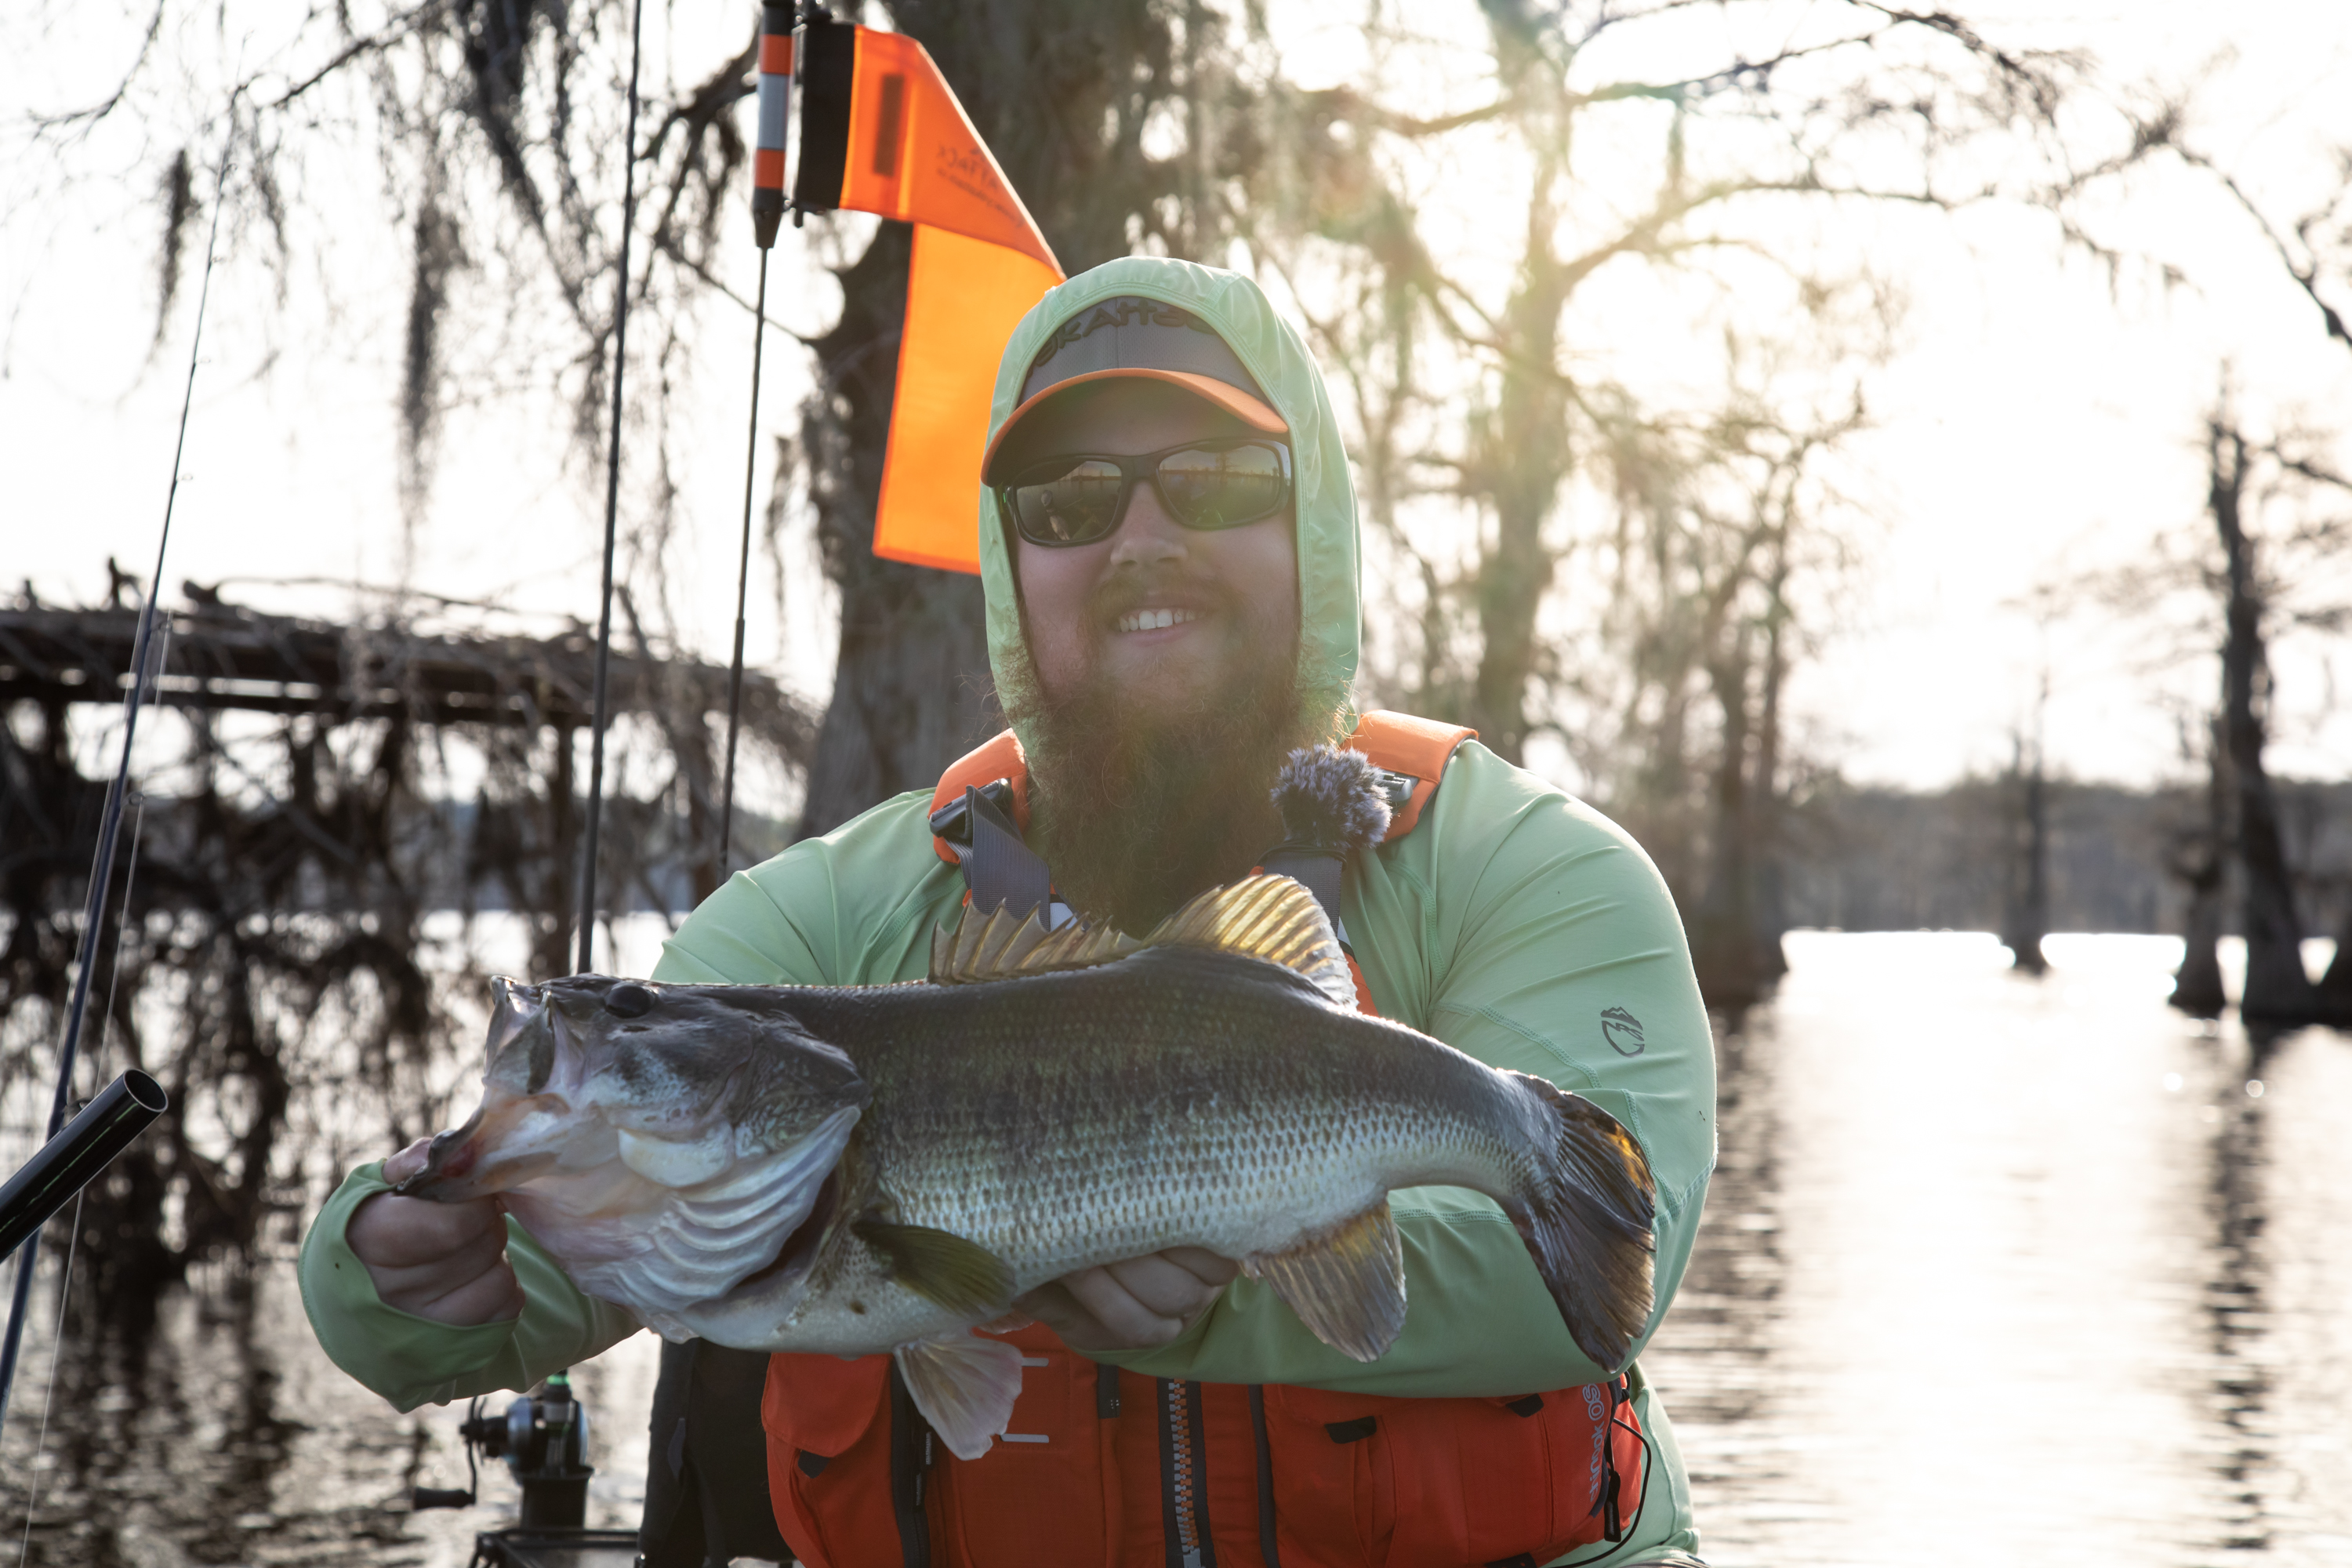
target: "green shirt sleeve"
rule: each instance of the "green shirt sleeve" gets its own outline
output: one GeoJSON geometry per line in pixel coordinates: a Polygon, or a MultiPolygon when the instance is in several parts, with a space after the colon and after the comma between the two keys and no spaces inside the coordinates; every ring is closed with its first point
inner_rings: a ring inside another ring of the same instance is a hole
{"type": "MultiPolygon", "coordinates": [[[[754,984],[881,984],[923,974],[933,923],[961,898],[961,878],[936,857],[920,822],[929,796],[912,794],[890,801],[824,837],[798,843],[764,865],[732,878],[681,924],[650,978],[660,981],[754,984]]],[[[325,1205],[305,1236],[298,1269],[304,1307],[323,1349],[345,1373],[403,1409],[503,1389],[525,1390],[554,1371],[589,1359],[639,1327],[625,1310],[583,1295],[511,1216],[508,1254],[528,1301],[516,1321],[458,1328],[384,1305],[345,1237],[350,1216],[366,1198],[388,1190],[377,1162],[356,1169],[325,1205]]]]}
{"type": "Polygon", "coordinates": [[[639,1325],[628,1311],[580,1292],[513,1218],[509,1217],[508,1258],[528,1299],[520,1317],[509,1321],[456,1327],[387,1306],[378,1296],[367,1269],[350,1248],[345,1234],[352,1215],[365,1199],[390,1190],[378,1161],[355,1169],[320,1211],[303,1240],[298,1268],[303,1305],[323,1348],[340,1368],[401,1410],[504,1389],[525,1390],[556,1370],[587,1360],[637,1331],[639,1325]]]}
{"type": "MultiPolygon", "coordinates": [[[[1606,818],[1471,742],[1461,748],[1413,834],[1352,864],[1343,893],[1342,920],[1380,1013],[1431,1033],[1489,1065],[1537,1074],[1601,1106],[1642,1144],[1657,1183],[1655,1307],[1643,1343],[1664,1312],[1685,1269],[1714,1157],[1714,1068],[1710,1033],[1671,895],[1640,847],[1606,818]]],[[[1583,1384],[1605,1374],[1575,1347],[1515,1231],[1491,1199],[1457,1188],[1420,1188],[1392,1194],[1407,1271],[1408,1321],[1396,1345],[1379,1361],[1360,1364],[1318,1342],[1261,1282],[1238,1279],[1183,1337],[1165,1348],[1107,1357],[1144,1374],[1223,1382],[1276,1383],[1392,1395],[1505,1395],[1583,1384]]]]}

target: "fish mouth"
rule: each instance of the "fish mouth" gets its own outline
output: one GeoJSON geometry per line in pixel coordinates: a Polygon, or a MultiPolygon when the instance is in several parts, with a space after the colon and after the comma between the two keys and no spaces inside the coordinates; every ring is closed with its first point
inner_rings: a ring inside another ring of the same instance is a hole
{"type": "Polygon", "coordinates": [[[395,1194],[440,1202],[461,1202],[509,1190],[559,1163],[561,1152],[550,1149],[501,1149],[499,1145],[512,1142],[515,1124],[548,1108],[535,1097],[495,1107],[482,1106],[465,1123],[436,1134],[429,1143],[425,1166],[392,1189],[395,1194]]]}

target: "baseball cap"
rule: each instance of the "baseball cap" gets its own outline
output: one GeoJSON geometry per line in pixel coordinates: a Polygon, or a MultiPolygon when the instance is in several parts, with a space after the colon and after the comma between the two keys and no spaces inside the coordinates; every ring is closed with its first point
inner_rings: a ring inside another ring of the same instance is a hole
{"type": "Polygon", "coordinates": [[[982,482],[996,483],[1005,477],[995,471],[997,456],[1013,430],[1037,408],[1087,384],[1118,377],[1156,380],[1181,387],[1265,434],[1286,435],[1289,429],[1231,348],[1204,321],[1180,307],[1142,297],[1124,296],[1103,300],[1070,317],[1049,337],[1029,368],[1016,408],[1004,421],[982,457],[982,482]]]}

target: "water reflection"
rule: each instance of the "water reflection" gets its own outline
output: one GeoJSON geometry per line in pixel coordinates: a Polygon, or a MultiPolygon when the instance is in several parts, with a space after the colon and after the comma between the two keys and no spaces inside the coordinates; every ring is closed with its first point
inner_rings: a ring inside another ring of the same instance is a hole
{"type": "Polygon", "coordinates": [[[2075,1563],[2105,1564],[2352,1563],[2352,1470],[2346,1442],[2352,1287],[2352,1045],[2320,1030],[2261,1044],[2168,1014],[2162,1000],[2178,944],[2139,938],[2053,938],[2047,981],[2019,981],[1988,938],[1924,935],[1796,937],[1784,994],[1723,1049],[1725,1153],[1685,1302],[1648,1359],[1691,1456],[1706,1555],[1716,1564],[2075,1563]]]}
{"type": "Polygon", "coordinates": [[[1696,1496],[1717,1500],[1703,1518],[1711,1528],[1738,1531],[1785,1503],[1790,1474],[1802,1461],[1774,1419],[1780,1389],[1773,1331],[1785,1272],[1780,1236],[1778,1163],[1783,1139],[1775,1079],[1776,1021],[1771,1008],[1756,1008],[1718,1041],[1718,1167],[1712,1187],[1706,1238],[1695,1253],[1675,1304],[1666,1364],[1675,1367],[1671,1408],[1696,1496]]]}
{"type": "MultiPolygon", "coordinates": [[[[2321,1030],[2259,1042],[2177,1016],[2163,1003],[2178,945],[2142,938],[2053,938],[2044,982],[2015,979],[1990,938],[1948,936],[1798,936],[1784,992],[1721,1044],[1721,1170],[1679,1306],[1645,1364],[1674,1409],[1713,1564],[2097,1564],[2101,1568],[2210,1568],[2221,1563],[2352,1566],[2352,1043],[2321,1030]]],[[[26,1561],[39,1564],[362,1563],[456,1568],[514,1496],[502,1472],[485,1473],[483,1509],[412,1516],[404,1506],[411,1485],[463,1486],[455,1408],[400,1416],[341,1376],[310,1341],[283,1250],[249,1281],[215,1276],[165,1299],[152,1336],[136,1351],[90,1343],[88,1316],[70,1320],[43,1468],[28,1476],[48,1342],[48,1308],[38,1314],[0,1458],[0,1539],[21,1529],[27,1479],[40,1484],[26,1561]]],[[[591,1522],[629,1526],[638,1510],[655,1346],[644,1337],[576,1373],[595,1423],[591,1522]]]]}
{"type": "Polygon", "coordinates": [[[2220,1112],[2210,1142],[2208,1215],[2213,1228],[2215,1274],[2206,1289],[2210,1342],[2214,1360],[2213,1389],[2218,1417],[2225,1430],[2215,1464],[2224,1487],[2221,1544],[2231,1550],[2265,1550],[2273,1543],[2263,1490],[2272,1458],[2272,1440],[2264,1424],[2272,1374],[2263,1360],[2267,1326],[2263,1245],[2266,1182],[2263,1099],[2249,1089],[2267,1087],[2263,1075],[2277,1056],[2281,1040],[2274,1035],[2260,1035],[2250,1044],[2246,1078],[2234,1093],[2226,1080],[2214,1086],[2220,1112]]]}
{"type": "MultiPolygon", "coordinates": [[[[462,1513],[410,1514],[406,1499],[413,1485],[464,1486],[467,1473],[455,1434],[461,1407],[402,1415],[348,1381],[325,1360],[309,1337],[287,1260],[254,1280],[208,1279],[166,1299],[143,1353],[89,1341],[80,1317],[69,1314],[40,1463],[28,1477],[38,1491],[26,1538],[27,1563],[121,1568],[220,1563],[361,1563],[454,1568],[468,1560],[473,1531],[513,1521],[514,1489],[501,1468],[483,1474],[484,1507],[462,1513]]],[[[642,1501],[643,1431],[651,1393],[650,1346],[630,1345],[574,1374],[594,1418],[590,1523],[634,1528],[642,1501]]],[[[37,1436],[51,1328],[45,1310],[31,1340],[0,1462],[0,1521],[11,1541],[24,1526],[29,1462],[37,1436]]]]}

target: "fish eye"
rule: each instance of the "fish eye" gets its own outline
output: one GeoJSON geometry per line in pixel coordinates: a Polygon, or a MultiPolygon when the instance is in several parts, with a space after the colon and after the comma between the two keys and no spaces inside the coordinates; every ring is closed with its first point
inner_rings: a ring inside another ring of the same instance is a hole
{"type": "Polygon", "coordinates": [[[611,987],[604,995],[604,1005],[608,1012],[624,1018],[635,1018],[649,1013],[654,1004],[654,997],[648,987],[635,981],[625,981],[611,987]]]}

